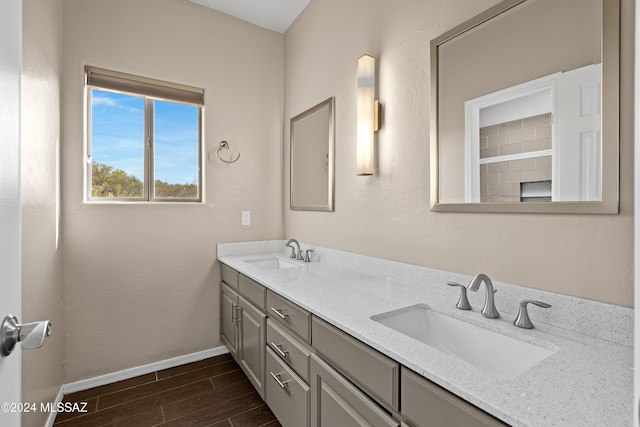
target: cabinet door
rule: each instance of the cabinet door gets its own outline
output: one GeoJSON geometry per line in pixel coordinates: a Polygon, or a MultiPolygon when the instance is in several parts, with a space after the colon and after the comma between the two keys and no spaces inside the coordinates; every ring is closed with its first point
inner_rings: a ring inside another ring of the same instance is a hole
{"type": "Polygon", "coordinates": [[[238,338],[237,323],[236,321],[238,313],[237,307],[238,301],[238,294],[224,283],[221,283],[221,294],[220,299],[221,303],[220,336],[221,340],[225,345],[234,359],[238,360],[238,338]]]}
{"type": "Polygon", "coordinates": [[[241,296],[239,298],[239,305],[241,309],[240,334],[240,365],[247,376],[259,393],[262,398],[264,398],[264,372],[266,336],[266,315],[257,309],[249,302],[241,296]]]}
{"type": "Polygon", "coordinates": [[[441,426],[454,427],[506,427],[507,425],[487,414],[464,400],[445,390],[421,376],[403,367],[401,381],[402,415],[416,425],[424,427],[437,427],[441,426]]]}
{"type": "Polygon", "coordinates": [[[399,422],[392,418],[359,390],[328,365],[312,355],[310,367],[311,379],[311,427],[351,427],[372,426],[376,427],[399,426],[399,422]]]}

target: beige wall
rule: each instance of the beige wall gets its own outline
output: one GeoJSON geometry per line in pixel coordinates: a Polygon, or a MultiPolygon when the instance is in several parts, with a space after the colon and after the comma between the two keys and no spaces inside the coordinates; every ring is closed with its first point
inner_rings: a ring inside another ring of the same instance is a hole
{"type": "Polygon", "coordinates": [[[218,273],[215,248],[218,242],[280,238],[283,234],[282,207],[283,36],[184,0],[63,0],[64,51],[62,149],[63,175],[64,299],[66,322],[66,383],[219,346],[218,273]],[[163,204],[92,205],[82,203],[83,145],[83,68],[86,64],[205,88],[205,205],[163,204]],[[229,165],[221,163],[214,154],[221,140],[228,140],[232,151],[242,153],[239,162],[229,165]],[[242,210],[251,211],[251,226],[240,226],[242,210]]]}
{"type": "MultiPolygon", "coordinates": [[[[620,214],[611,216],[434,213],[429,210],[429,137],[430,93],[429,41],[497,2],[487,0],[475,2],[462,1],[406,0],[401,5],[383,0],[313,0],[285,35],[285,121],[322,99],[336,95],[336,209],[334,213],[300,212],[289,210],[285,201],[285,237],[295,237],[304,242],[472,275],[481,271],[500,281],[627,306],[632,306],[633,288],[632,218],[633,134],[632,80],[633,76],[633,0],[622,0],[621,139],[620,214]],[[356,107],[355,103],[356,59],[365,52],[378,57],[379,97],[383,105],[383,127],[378,136],[379,167],[376,177],[355,176],[356,107]]],[[[288,193],[289,181],[285,173],[284,192],[288,193]]],[[[287,144],[285,144],[285,166],[289,161],[287,144]]]]}
{"type": "MultiPolygon", "coordinates": [[[[62,271],[61,250],[58,231],[58,181],[59,171],[57,159],[58,146],[60,138],[60,94],[62,31],[61,0],[23,0],[23,69],[21,85],[21,174],[22,206],[22,280],[23,304],[21,321],[28,322],[49,319],[53,325],[53,332],[41,349],[33,351],[22,351],[22,402],[52,402],[56,397],[63,381],[64,329],[62,310],[62,271]]],[[[43,426],[48,414],[39,412],[23,414],[23,426],[43,426]]]]}

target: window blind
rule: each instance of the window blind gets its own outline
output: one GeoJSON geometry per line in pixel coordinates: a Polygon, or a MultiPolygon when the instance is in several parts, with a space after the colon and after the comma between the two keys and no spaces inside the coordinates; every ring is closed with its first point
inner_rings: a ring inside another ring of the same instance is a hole
{"type": "Polygon", "coordinates": [[[90,87],[123,92],[190,104],[198,106],[204,106],[204,89],[178,84],[163,81],[89,66],[85,66],[85,84],[90,87]]]}

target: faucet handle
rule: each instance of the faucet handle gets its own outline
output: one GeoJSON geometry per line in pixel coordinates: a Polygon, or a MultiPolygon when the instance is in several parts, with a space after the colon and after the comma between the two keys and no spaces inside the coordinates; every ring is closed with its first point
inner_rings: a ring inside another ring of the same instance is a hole
{"type": "Polygon", "coordinates": [[[305,252],[305,255],[304,262],[311,262],[310,253],[312,253],[315,251],[311,249],[307,249],[305,252]]]}
{"type": "Polygon", "coordinates": [[[459,287],[460,289],[460,297],[456,305],[457,308],[461,310],[471,310],[472,308],[468,300],[466,290],[467,292],[467,287],[456,282],[447,281],[447,285],[452,286],[459,287]]]}
{"type": "Polygon", "coordinates": [[[291,251],[290,258],[295,259],[296,259],[296,252],[295,247],[290,244],[286,245],[286,246],[290,247],[291,251]]]}
{"type": "Polygon", "coordinates": [[[528,314],[527,305],[530,303],[538,306],[544,308],[550,308],[551,305],[543,302],[532,300],[522,300],[519,304],[519,311],[517,316],[514,321],[514,325],[521,328],[530,329],[535,328],[531,321],[528,314]]]}

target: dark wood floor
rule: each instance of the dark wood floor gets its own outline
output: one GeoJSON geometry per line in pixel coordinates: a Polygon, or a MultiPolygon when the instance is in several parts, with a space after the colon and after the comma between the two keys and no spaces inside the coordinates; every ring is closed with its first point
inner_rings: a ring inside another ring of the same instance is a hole
{"type": "Polygon", "coordinates": [[[76,402],[86,402],[87,413],[58,412],[54,426],[64,427],[71,426],[213,426],[217,427],[260,426],[279,427],[280,425],[231,356],[227,354],[181,366],[160,371],[99,387],[67,395],[63,398],[68,406],[76,402]]]}

